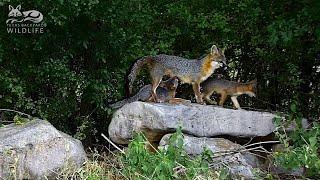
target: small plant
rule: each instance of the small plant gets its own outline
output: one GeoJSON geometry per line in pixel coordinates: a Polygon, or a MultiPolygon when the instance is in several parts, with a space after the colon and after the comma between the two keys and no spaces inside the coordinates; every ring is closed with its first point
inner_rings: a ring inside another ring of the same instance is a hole
{"type": "Polygon", "coordinates": [[[21,125],[26,123],[30,121],[30,119],[21,117],[22,116],[17,115],[15,116],[14,116],[13,120],[16,125],[21,125]]]}
{"type": "MultiPolygon", "coordinates": [[[[291,133],[286,133],[283,126],[279,126],[279,123],[277,123],[278,127],[275,133],[278,138],[285,148],[283,152],[275,152],[273,156],[275,161],[276,165],[290,170],[300,168],[304,168],[306,171],[306,177],[320,177],[320,157],[319,153],[320,131],[320,124],[315,122],[312,124],[312,128],[306,129],[301,128],[301,114],[297,113],[296,106],[292,104],[291,109],[291,115],[289,115],[288,120],[292,122],[293,120],[298,125],[296,130],[291,133]],[[282,129],[281,131],[278,129],[282,129]]],[[[279,122],[279,119],[275,119],[275,123],[276,122],[279,122]]]]}
{"type": "Polygon", "coordinates": [[[318,123],[314,123],[313,127],[309,130],[302,130],[300,129],[293,133],[289,135],[287,140],[285,140],[285,144],[289,144],[288,140],[292,140],[292,145],[285,147],[285,152],[275,152],[274,156],[276,164],[287,169],[305,168],[308,177],[319,177],[320,173],[320,160],[319,151],[320,129],[319,130],[320,125],[318,123]]]}

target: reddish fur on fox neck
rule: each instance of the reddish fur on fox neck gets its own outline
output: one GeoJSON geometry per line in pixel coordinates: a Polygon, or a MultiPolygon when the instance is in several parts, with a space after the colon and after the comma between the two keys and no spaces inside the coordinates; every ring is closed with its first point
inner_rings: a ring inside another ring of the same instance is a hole
{"type": "Polygon", "coordinates": [[[209,54],[205,57],[204,62],[202,65],[202,70],[201,72],[204,76],[210,73],[212,73],[212,62],[214,58],[214,55],[210,54],[209,54]]]}
{"type": "Polygon", "coordinates": [[[250,84],[246,85],[244,85],[238,86],[236,90],[238,91],[236,92],[241,92],[252,91],[252,85],[250,84]]]}

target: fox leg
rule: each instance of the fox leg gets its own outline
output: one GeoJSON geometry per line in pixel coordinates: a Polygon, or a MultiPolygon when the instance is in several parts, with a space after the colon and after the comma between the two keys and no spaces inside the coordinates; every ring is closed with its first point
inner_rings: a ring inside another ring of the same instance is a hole
{"type": "Polygon", "coordinates": [[[241,109],[241,108],[237,100],[237,96],[232,96],[231,99],[233,103],[237,109],[241,109]]]}
{"type": "Polygon", "coordinates": [[[191,101],[190,100],[186,100],[181,98],[173,98],[169,100],[168,99],[168,103],[173,104],[182,104],[187,105],[191,103],[191,101]]]}
{"type": "Polygon", "coordinates": [[[204,99],[207,103],[212,104],[217,104],[212,100],[210,99],[211,95],[212,95],[213,91],[207,94],[204,94],[204,99]]]}
{"type": "Polygon", "coordinates": [[[225,93],[221,93],[220,102],[219,101],[219,106],[223,106],[224,103],[227,97],[227,94],[225,93]]]}
{"type": "Polygon", "coordinates": [[[204,97],[204,100],[208,103],[212,105],[216,104],[217,103],[209,98],[211,97],[206,97],[208,96],[204,97]]]}
{"type": "Polygon", "coordinates": [[[200,83],[195,82],[195,83],[192,84],[194,93],[196,98],[196,102],[200,104],[203,104],[202,96],[200,90],[200,83]]]}
{"type": "Polygon", "coordinates": [[[153,100],[154,100],[152,95],[145,101],[148,102],[153,102],[153,100]]]}
{"type": "Polygon", "coordinates": [[[156,90],[160,83],[162,79],[160,78],[162,77],[155,77],[154,79],[153,77],[152,84],[152,92],[151,90],[153,100],[155,101],[153,102],[158,102],[158,98],[156,92],[156,90]]]}

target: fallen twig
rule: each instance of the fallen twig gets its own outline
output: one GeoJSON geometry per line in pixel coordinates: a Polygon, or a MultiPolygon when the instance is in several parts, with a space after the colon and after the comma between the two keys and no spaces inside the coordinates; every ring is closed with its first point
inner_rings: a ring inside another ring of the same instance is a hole
{"type": "Polygon", "coordinates": [[[105,139],[113,146],[122,153],[125,154],[125,152],[116,145],[108,138],[102,133],[101,132],[101,136],[105,139]]]}
{"type": "Polygon", "coordinates": [[[31,115],[18,111],[10,109],[0,109],[0,111],[14,112],[19,114],[27,116],[30,120],[32,117],[31,115]]]}
{"type": "Polygon", "coordinates": [[[256,145],[267,144],[276,143],[280,143],[280,141],[265,141],[263,142],[259,142],[251,144],[244,146],[243,147],[245,148],[256,145]]]}
{"type": "MultiPolygon", "coordinates": [[[[261,157],[259,158],[267,159],[267,158],[263,156],[256,153],[250,152],[246,152],[253,155],[254,156],[261,157]]],[[[252,151],[256,151],[258,150],[254,150],[252,151]]]]}

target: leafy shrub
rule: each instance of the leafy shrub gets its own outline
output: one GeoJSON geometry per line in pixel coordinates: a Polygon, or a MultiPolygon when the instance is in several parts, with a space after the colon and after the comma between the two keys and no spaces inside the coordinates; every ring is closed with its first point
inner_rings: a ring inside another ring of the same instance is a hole
{"type": "Polygon", "coordinates": [[[276,130],[276,134],[285,147],[283,151],[274,153],[274,157],[276,165],[291,170],[299,168],[305,169],[307,177],[315,178],[320,176],[320,141],[320,125],[317,121],[312,124],[310,129],[305,129],[301,127],[301,122],[302,118],[297,111],[294,104],[291,107],[291,115],[286,119],[290,122],[297,122],[298,125],[296,130],[291,133],[285,133],[283,126],[278,126],[278,129],[276,130]]]}

